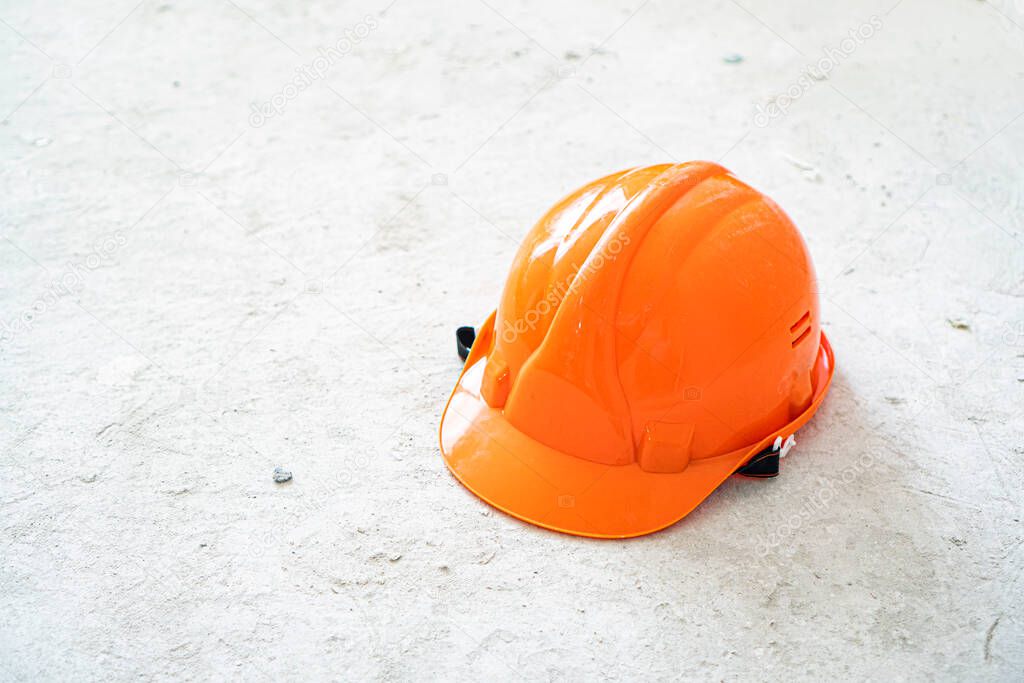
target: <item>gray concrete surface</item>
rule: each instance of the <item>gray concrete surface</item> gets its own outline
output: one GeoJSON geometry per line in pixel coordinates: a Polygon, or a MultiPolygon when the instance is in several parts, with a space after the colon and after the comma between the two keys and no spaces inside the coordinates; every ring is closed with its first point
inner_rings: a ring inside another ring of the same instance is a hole
{"type": "Polygon", "coordinates": [[[1024,343],[1024,5],[1010,0],[647,2],[350,2],[79,0],[52,6],[10,0],[0,4],[2,194],[0,400],[0,680],[319,680],[526,679],[1020,680],[1024,674],[1022,495],[1024,343]],[[691,516],[663,533],[626,542],[595,542],[542,531],[490,510],[451,479],[438,453],[436,423],[458,371],[452,328],[481,320],[494,305],[517,242],[552,201],[592,177],[628,166],[694,158],[716,159],[781,203],[804,232],[818,266],[825,320],[840,365],[832,393],[774,481],[731,480],[691,516]],[[285,485],[271,480],[278,464],[295,473],[285,485]]]}

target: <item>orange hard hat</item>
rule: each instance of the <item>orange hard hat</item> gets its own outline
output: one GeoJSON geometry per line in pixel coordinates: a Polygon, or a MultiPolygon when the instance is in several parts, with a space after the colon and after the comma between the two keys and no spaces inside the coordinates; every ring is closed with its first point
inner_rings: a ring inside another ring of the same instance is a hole
{"type": "Polygon", "coordinates": [[[779,206],[714,163],[692,162],[626,170],[589,183],[557,203],[528,234],[515,258],[498,307],[476,333],[463,370],[442,417],[440,437],[442,456],[455,477],[483,500],[512,515],[542,527],[592,537],[631,537],[657,531],[682,519],[730,475],[772,476],[795,431],[810,419],[828,390],[835,366],[831,348],[821,329],[813,265],[799,232],[779,206]]]}

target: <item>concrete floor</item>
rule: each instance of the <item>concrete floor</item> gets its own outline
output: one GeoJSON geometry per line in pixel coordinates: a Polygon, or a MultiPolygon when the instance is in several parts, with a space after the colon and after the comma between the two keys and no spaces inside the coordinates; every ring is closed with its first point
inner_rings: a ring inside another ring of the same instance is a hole
{"type": "Polygon", "coordinates": [[[1021,530],[1024,443],[1024,6],[1011,0],[795,1],[492,3],[205,1],[76,0],[51,7],[9,0],[1,5],[0,323],[0,680],[194,679],[317,680],[527,679],[1021,680],[1024,675],[1024,542],[1021,530]],[[660,534],[629,541],[597,542],[543,531],[491,510],[452,480],[437,451],[436,423],[460,368],[452,330],[482,320],[495,304],[517,243],[550,203],[589,179],[630,165],[713,158],[777,200],[802,229],[818,267],[825,321],[840,366],[832,392],[774,481],[730,480],[690,517],[660,534]],[[287,485],[271,481],[276,464],[295,472],[287,485]]]}

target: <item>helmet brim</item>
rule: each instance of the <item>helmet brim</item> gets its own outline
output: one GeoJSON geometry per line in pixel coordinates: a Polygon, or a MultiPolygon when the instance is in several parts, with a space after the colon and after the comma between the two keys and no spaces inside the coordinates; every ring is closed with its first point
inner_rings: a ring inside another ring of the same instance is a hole
{"type": "Polygon", "coordinates": [[[628,538],[656,532],[680,521],[753,456],[771,445],[777,436],[788,436],[808,421],[819,406],[833,377],[834,357],[823,332],[812,380],[814,395],[807,410],[784,427],[766,436],[755,444],[717,457],[693,460],[681,473],[653,473],[642,470],[638,465],[607,465],[589,461],[557,451],[523,434],[506,420],[501,410],[492,409],[481,396],[480,386],[493,326],[493,313],[481,330],[443,414],[440,429],[440,450],[451,473],[470,491],[494,507],[531,524],[568,534],[599,538],[628,538]]]}

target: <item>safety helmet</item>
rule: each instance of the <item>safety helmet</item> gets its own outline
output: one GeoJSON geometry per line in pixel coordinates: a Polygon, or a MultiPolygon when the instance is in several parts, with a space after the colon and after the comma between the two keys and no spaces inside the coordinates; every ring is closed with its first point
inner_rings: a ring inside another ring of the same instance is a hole
{"type": "Polygon", "coordinates": [[[480,498],[511,515],[546,528],[584,536],[622,538],[651,533],[679,521],[733,473],[772,477],[796,430],[809,420],[827,392],[834,370],[833,352],[821,329],[814,270],[804,241],[786,214],[769,199],[712,162],[693,162],[625,170],[589,183],[558,202],[527,235],[514,260],[500,303],[476,334],[462,372],[441,420],[440,441],[443,458],[456,478],[480,498]]]}

